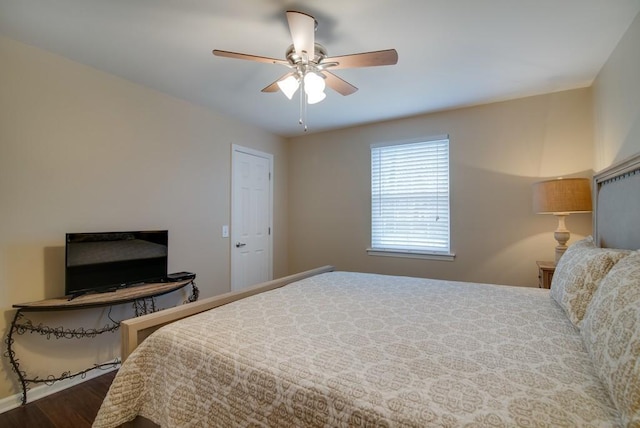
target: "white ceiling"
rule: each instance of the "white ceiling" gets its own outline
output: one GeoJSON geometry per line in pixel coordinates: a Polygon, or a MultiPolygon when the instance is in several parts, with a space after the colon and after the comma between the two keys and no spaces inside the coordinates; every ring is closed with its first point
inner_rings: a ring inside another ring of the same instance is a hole
{"type": "Polygon", "coordinates": [[[399,63],[393,66],[339,70],[334,72],[360,89],[346,98],[328,89],[325,101],[308,107],[309,133],[318,131],[537,94],[589,86],[640,9],[640,0],[299,0],[0,0],[0,34],[200,105],[284,136],[301,135],[303,129],[298,125],[299,105],[296,97],[290,102],[280,93],[261,94],[260,90],[288,71],[283,66],[216,57],[210,53],[214,48],[283,59],[291,42],[284,11],[297,10],[312,14],[318,22],[316,41],[323,44],[331,56],[393,48],[398,51],[399,63]]]}

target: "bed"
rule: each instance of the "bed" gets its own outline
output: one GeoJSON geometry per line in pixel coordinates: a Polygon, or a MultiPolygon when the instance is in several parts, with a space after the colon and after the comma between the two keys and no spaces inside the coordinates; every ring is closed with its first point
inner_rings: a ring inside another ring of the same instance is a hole
{"type": "Polygon", "coordinates": [[[123,362],[93,425],[97,428],[109,428],[123,425],[181,427],[273,426],[278,427],[327,426],[384,427],[467,426],[471,427],[556,426],[602,427],[640,426],[640,236],[640,155],[594,176],[594,239],[587,238],[571,246],[558,264],[551,290],[336,271],[330,265],[235,292],[123,322],[123,362]]]}

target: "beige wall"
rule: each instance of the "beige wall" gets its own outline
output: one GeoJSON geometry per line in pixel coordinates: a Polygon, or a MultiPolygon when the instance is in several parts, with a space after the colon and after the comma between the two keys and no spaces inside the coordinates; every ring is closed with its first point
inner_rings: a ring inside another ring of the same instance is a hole
{"type": "MultiPolygon", "coordinates": [[[[0,331],[4,334],[13,312],[11,304],[63,295],[64,237],[65,232],[153,229],[169,229],[169,271],[196,271],[202,298],[221,293],[230,289],[230,263],[229,240],[221,238],[221,225],[230,223],[230,162],[233,143],[272,153],[274,157],[274,277],[287,274],[287,148],[283,139],[199,107],[5,38],[0,38],[0,248],[0,331]]],[[[60,374],[67,369],[83,368],[96,359],[95,350],[82,357],[80,348],[96,342],[34,341],[20,339],[22,360],[30,375],[60,374]],[[69,357],[68,346],[78,347],[70,361],[60,361],[69,357]]],[[[100,327],[107,323],[106,311],[96,310],[84,314],[71,312],[72,319],[54,325],[100,327]]],[[[0,398],[18,392],[14,376],[3,357],[0,379],[0,398]]],[[[104,361],[118,355],[117,342],[120,333],[102,338],[106,342],[98,347],[98,359],[104,361]]],[[[117,308],[114,317],[130,310],[117,308]]]]}
{"type": "MultiPolygon", "coordinates": [[[[573,175],[590,176],[593,159],[591,89],[576,90],[427,115],[295,138],[290,141],[289,168],[292,179],[289,183],[289,265],[292,272],[324,264],[335,264],[339,269],[530,286],[537,285],[536,260],[552,260],[555,242],[552,235],[557,223],[555,217],[532,214],[531,184],[539,179],[573,175]],[[380,142],[432,136],[450,134],[452,246],[457,258],[452,262],[369,256],[364,250],[370,245],[370,144],[380,142]]],[[[571,242],[591,232],[591,214],[571,215],[566,224],[573,233],[571,242]]]]}
{"type": "Polygon", "coordinates": [[[640,77],[640,21],[639,13],[600,72],[594,83],[595,143],[595,169],[599,170],[636,153],[640,152],[640,77]]]}

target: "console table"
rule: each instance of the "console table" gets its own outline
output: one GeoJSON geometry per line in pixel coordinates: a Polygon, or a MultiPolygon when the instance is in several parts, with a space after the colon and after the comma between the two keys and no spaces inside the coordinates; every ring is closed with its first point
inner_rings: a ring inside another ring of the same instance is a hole
{"type": "Polygon", "coordinates": [[[99,329],[66,329],[62,327],[53,328],[41,324],[35,325],[23,315],[26,312],[61,311],[77,310],[118,305],[133,302],[136,317],[157,311],[154,298],[180,289],[191,284],[191,293],[184,303],[194,302],[198,299],[199,291],[193,278],[185,281],[154,283],[144,284],[121,289],[111,292],[88,294],[71,299],[64,297],[12,305],[17,310],[11,323],[9,331],[5,340],[6,348],[5,356],[9,358],[13,370],[19,378],[22,390],[22,405],[26,404],[29,385],[41,383],[50,384],[60,380],[69,379],[79,376],[84,377],[90,370],[114,368],[121,364],[119,359],[111,363],[96,364],[92,367],[75,373],[65,372],[58,376],[37,377],[29,378],[24,370],[20,369],[19,361],[13,348],[15,340],[15,335],[22,335],[26,333],[37,333],[49,339],[53,336],[57,339],[66,338],[66,339],[77,338],[95,337],[103,333],[116,331],[120,326],[120,321],[116,321],[110,318],[113,324],[105,326],[99,329]]]}

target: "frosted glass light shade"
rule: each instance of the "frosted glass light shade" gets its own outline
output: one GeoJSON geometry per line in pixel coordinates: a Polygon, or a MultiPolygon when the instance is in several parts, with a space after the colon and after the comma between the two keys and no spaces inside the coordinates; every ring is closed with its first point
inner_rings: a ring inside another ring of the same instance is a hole
{"type": "Polygon", "coordinates": [[[326,96],[325,92],[321,92],[310,94],[307,91],[307,103],[310,104],[315,104],[323,100],[326,96]]]}
{"type": "Polygon", "coordinates": [[[323,93],[325,86],[325,82],[323,78],[319,75],[313,72],[307,72],[304,77],[304,84],[305,92],[310,96],[318,96],[317,94],[323,93]]]}
{"type": "Polygon", "coordinates": [[[308,72],[304,77],[304,89],[307,96],[307,104],[314,104],[319,102],[323,100],[326,96],[324,90],[326,85],[324,80],[321,76],[314,72],[308,72]]]}
{"type": "Polygon", "coordinates": [[[299,86],[299,82],[297,78],[293,76],[289,76],[284,79],[277,82],[278,86],[285,96],[286,96],[290,101],[297,90],[299,86]]]}

